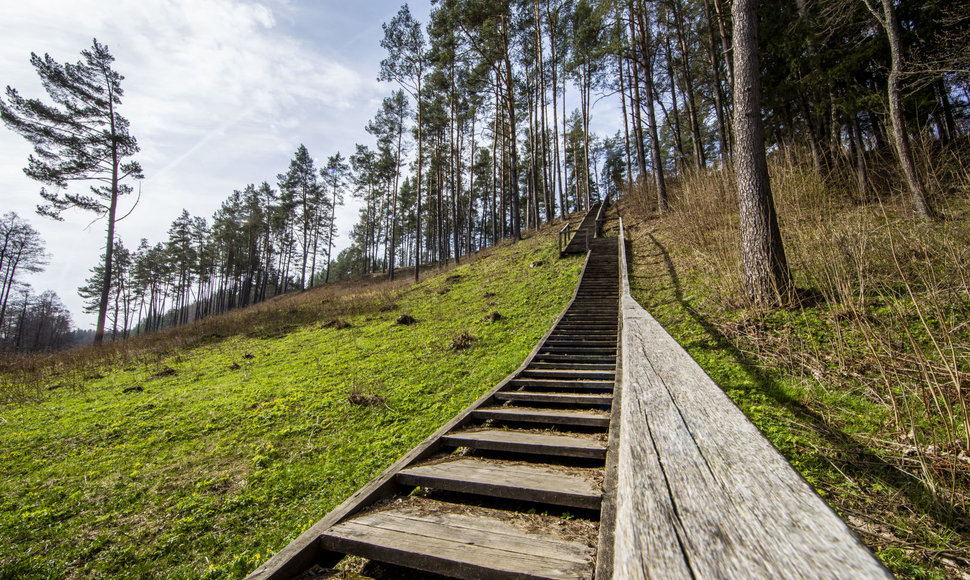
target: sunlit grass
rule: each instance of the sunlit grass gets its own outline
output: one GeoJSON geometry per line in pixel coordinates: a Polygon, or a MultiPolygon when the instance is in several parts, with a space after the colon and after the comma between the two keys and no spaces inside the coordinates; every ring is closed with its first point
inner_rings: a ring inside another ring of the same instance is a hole
{"type": "Polygon", "coordinates": [[[129,578],[241,578],[519,365],[568,301],[580,271],[581,258],[558,260],[554,235],[547,232],[412,286],[366,287],[359,296],[344,286],[339,293],[309,292],[274,310],[290,321],[273,321],[268,314],[234,313],[237,322],[204,326],[202,336],[183,329],[180,341],[170,340],[161,348],[134,344],[112,358],[82,357],[84,370],[75,372],[66,361],[44,371],[45,383],[34,383],[32,401],[8,403],[0,412],[0,578],[120,577],[129,578]],[[450,348],[460,332],[474,337],[471,348],[457,350],[450,348]],[[404,312],[416,318],[417,324],[399,325],[395,321],[404,312]],[[82,375],[89,377],[80,384],[70,382],[82,375]],[[331,323],[337,315],[347,325],[331,323]]]}

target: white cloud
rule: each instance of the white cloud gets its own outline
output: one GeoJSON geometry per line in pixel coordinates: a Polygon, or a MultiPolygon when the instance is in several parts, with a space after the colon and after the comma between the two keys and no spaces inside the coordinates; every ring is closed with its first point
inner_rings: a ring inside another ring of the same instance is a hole
{"type": "MultiPolygon", "coordinates": [[[[378,51],[381,18],[397,9],[400,0],[383,1],[376,7],[348,7],[345,1],[295,3],[286,0],[259,2],[239,0],[73,0],[6,3],[0,23],[0,85],[13,85],[27,97],[44,94],[29,61],[29,52],[48,53],[60,62],[78,60],[95,36],[116,56],[115,68],[126,77],[123,110],[143,151],[136,157],[145,169],[142,203],[118,229],[126,244],[134,247],[142,236],[153,242],[164,240],[168,225],[184,207],[194,214],[209,217],[227,195],[251,182],[274,181],[301,142],[320,160],[339,150],[347,157],[357,140],[369,140],[362,128],[388,88],[379,86],[375,79],[380,56],[351,49],[365,33],[378,51]],[[323,18],[319,26],[305,18],[323,18]]],[[[26,179],[21,170],[31,147],[18,136],[0,129],[0,211],[15,210],[39,228],[54,259],[46,272],[31,280],[38,290],[54,288],[85,327],[93,318],[82,314],[76,291],[103,248],[103,222],[84,230],[92,216],[74,214],[64,223],[49,222],[33,214],[40,185],[26,179]]],[[[338,249],[347,245],[347,233],[357,218],[355,206],[338,213],[341,232],[338,249]]]]}

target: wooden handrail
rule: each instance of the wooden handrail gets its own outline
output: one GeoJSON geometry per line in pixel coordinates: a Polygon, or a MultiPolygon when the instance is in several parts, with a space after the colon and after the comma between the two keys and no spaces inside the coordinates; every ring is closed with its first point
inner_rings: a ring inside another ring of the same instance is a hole
{"type": "Polygon", "coordinates": [[[606,208],[609,204],[613,193],[609,193],[600,205],[600,207],[597,213],[595,224],[595,233],[594,237],[598,238],[601,235],[602,225],[605,220],[605,212],[606,208]]]}
{"type": "Polygon", "coordinates": [[[566,245],[568,245],[568,237],[570,233],[571,227],[571,222],[567,222],[560,230],[558,234],[558,242],[559,256],[562,257],[566,245]]]}
{"type": "Polygon", "coordinates": [[[621,356],[618,370],[621,424],[618,443],[612,577],[617,578],[893,578],[857,537],[690,356],[630,294],[622,219],[620,225],[621,356]]]}

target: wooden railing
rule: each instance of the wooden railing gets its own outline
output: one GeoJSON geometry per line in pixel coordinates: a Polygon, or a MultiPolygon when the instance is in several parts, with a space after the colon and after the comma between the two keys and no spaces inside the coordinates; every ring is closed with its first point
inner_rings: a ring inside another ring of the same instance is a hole
{"type": "Polygon", "coordinates": [[[600,205],[596,218],[595,237],[597,238],[601,236],[603,224],[606,218],[605,217],[606,209],[610,202],[613,193],[609,193],[600,205]]]}
{"type": "Polygon", "coordinates": [[[569,237],[571,230],[571,223],[567,222],[562,229],[558,232],[558,244],[559,254],[560,258],[563,257],[563,252],[566,246],[569,242],[569,237]]]}
{"type": "Polygon", "coordinates": [[[691,357],[630,294],[622,219],[620,225],[621,355],[618,372],[620,426],[616,451],[615,520],[603,523],[614,530],[612,568],[600,565],[597,577],[635,578],[892,578],[890,574],[852,532],[691,357]]]}

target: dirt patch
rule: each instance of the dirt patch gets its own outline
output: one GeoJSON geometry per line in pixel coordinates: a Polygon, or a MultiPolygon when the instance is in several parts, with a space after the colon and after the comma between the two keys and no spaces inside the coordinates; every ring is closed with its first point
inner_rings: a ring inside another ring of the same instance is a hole
{"type": "Polygon", "coordinates": [[[348,394],[348,402],[353,405],[369,407],[378,406],[386,406],[386,397],[377,393],[372,389],[368,389],[354,385],[348,394]]]}
{"type": "Polygon", "coordinates": [[[466,350],[472,347],[476,338],[465,331],[463,331],[454,337],[451,345],[450,350],[457,351],[466,350]]]}
{"type": "Polygon", "coordinates": [[[333,328],[331,329],[339,330],[353,326],[348,322],[340,318],[336,318],[328,321],[321,325],[321,328],[333,328]]]}
{"type": "Polygon", "coordinates": [[[162,378],[176,375],[177,371],[170,367],[165,367],[152,375],[152,378],[162,378]]]}
{"type": "Polygon", "coordinates": [[[417,323],[417,319],[406,313],[399,315],[395,322],[400,325],[411,325],[417,323]]]}
{"type": "Polygon", "coordinates": [[[492,311],[483,318],[483,320],[491,322],[495,322],[504,319],[505,317],[497,311],[492,311]]]}

